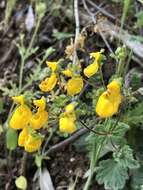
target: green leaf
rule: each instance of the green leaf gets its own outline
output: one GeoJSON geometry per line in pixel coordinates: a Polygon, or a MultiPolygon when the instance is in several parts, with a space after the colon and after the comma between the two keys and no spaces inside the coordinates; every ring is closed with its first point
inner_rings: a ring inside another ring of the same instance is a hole
{"type": "Polygon", "coordinates": [[[136,22],[137,27],[142,27],[143,25],[143,11],[141,11],[136,14],[137,20],[137,24],[136,22]]]}
{"type": "Polygon", "coordinates": [[[17,141],[18,137],[17,133],[14,129],[10,128],[9,128],[6,134],[6,145],[9,150],[14,150],[17,146],[17,141]]]}
{"type": "Polygon", "coordinates": [[[0,135],[4,132],[3,127],[0,123],[0,135]]]}
{"type": "MultiPolygon", "coordinates": [[[[112,141],[117,144],[124,144],[125,140],[124,138],[125,134],[129,129],[130,128],[129,125],[126,124],[122,122],[118,122],[117,124],[116,120],[111,120],[107,123],[109,124],[106,126],[103,124],[96,125],[96,126],[95,130],[99,132],[100,133],[106,134],[107,133],[108,135],[106,137],[106,145],[109,141],[109,143],[112,141]],[[109,132],[112,127],[114,127],[114,129],[112,133],[111,134],[108,134],[109,132]]],[[[97,143],[101,143],[104,140],[105,136],[106,135],[92,134],[89,140],[95,138],[96,138],[97,143]]]]}
{"type": "Polygon", "coordinates": [[[58,30],[54,30],[53,33],[53,37],[54,37],[58,40],[62,40],[66,38],[70,38],[73,37],[73,34],[69,33],[61,32],[56,31],[58,30]]]}
{"type": "Polygon", "coordinates": [[[97,173],[96,178],[99,184],[104,184],[105,189],[109,189],[116,190],[122,189],[125,185],[125,183],[128,178],[128,176],[127,169],[123,167],[117,162],[112,159],[107,159],[109,160],[104,160],[99,163],[99,167],[97,169],[97,173]]]}
{"type": "Polygon", "coordinates": [[[143,185],[143,166],[137,169],[133,170],[132,169],[131,184],[132,190],[141,190],[141,186],[143,185]]]}
{"type": "Polygon", "coordinates": [[[133,150],[127,145],[125,145],[125,146],[120,149],[120,150],[113,153],[114,160],[120,164],[122,166],[126,168],[128,167],[130,169],[134,169],[139,168],[139,163],[138,161],[134,159],[133,154],[133,150]]]}
{"type": "Polygon", "coordinates": [[[15,183],[17,188],[18,188],[22,190],[26,190],[27,188],[27,180],[24,176],[20,176],[16,179],[15,183]]]}
{"type": "Polygon", "coordinates": [[[141,125],[142,127],[143,121],[143,108],[142,110],[143,106],[143,102],[139,102],[141,103],[138,103],[131,109],[125,114],[123,120],[129,124],[130,125],[136,127],[134,126],[138,126],[141,125]]]}
{"type": "Polygon", "coordinates": [[[0,113],[4,111],[4,103],[1,97],[0,99],[0,113]]]}
{"type": "Polygon", "coordinates": [[[42,159],[43,159],[41,155],[36,154],[35,159],[36,166],[39,168],[41,168],[42,163],[42,159]]]}

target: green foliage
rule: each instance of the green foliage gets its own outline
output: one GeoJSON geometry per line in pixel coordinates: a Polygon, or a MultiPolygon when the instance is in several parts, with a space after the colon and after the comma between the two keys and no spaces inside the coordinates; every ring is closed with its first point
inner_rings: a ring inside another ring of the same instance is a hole
{"type": "Polygon", "coordinates": [[[131,185],[131,189],[134,190],[141,190],[141,188],[143,185],[143,166],[135,170],[132,170],[131,185]]]}
{"type": "Polygon", "coordinates": [[[130,125],[136,127],[134,126],[139,126],[143,124],[143,102],[139,102],[141,103],[138,103],[134,106],[135,107],[129,110],[128,111],[124,116],[123,119],[123,121],[129,124],[130,125]]]}
{"type": "Polygon", "coordinates": [[[17,132],[13,129],[9,128],[7,131],[6,136],[6,145],[8,149],[12,151],[13,150],[17,147],[17,141],[18,137],[17,132]]]}
{"type": "Polygon", "coordinates": [[[43,157],[41,155],[37,154],[35,156],[35,163],[38,168],[41,168],[42,164],[42,161],[43,157]]]}
{"type": "Polygon", "coordinates": [[[125,143],[125,137],[124,137],[126,132],[129,130],[129,125],[126,124],[122,122],[118,122],[115,120],[109,120],[106,126],[105,123],[96,125],[95,129],[94,130],[98,133],[96,134],[93,133],[86,139],[89,140],[89,144],[95,137],[97,144],[102,142],[105,138],[106,136],[105,144],[110,143],[111,141],[116,144],[121,145],[125,143]],[[110,129],[114,128],[114,131],[110,130],[110,129]]]}
{"type": "Polygon", "coordinates": [[[0,113],[4,111],[4,103],[2,98],[0,98],[0,113]]]}
{"type": "Polygon", "coordinates": [[[143,26],[143,11],[139,11],[136,15],[137,19],[136,25],[135,26],[140,28],[141,27],[143,26]]]}
{"type": "Polygon", "coordinates": [[[125,185],[126,181],[129,177],[128,174],[128,170],[130,169],[134,169],[139,168],[139,164],[138,161],[133,158],[133,152],[131,148],[127,145],[124,146],[118,150],[113,153],[113,159],[104,160],[99,162],[99,166],[97,169],[97,174],[96,178],[99,184],[104,184],[105,189],[109,189],[116,190],[123,189],[123,188],[125,185]]]}
{"type": "Polygon", "coordinates": [[[125,168],[134,169],[139,168],[139,164],[137,160],[134,159],[133,154],[133,150],[127,145],[123,146],[120,150],[119,148],[119,152],[118,150],[113,153],[113,157],[115,161],[119,163],[125,168]]]}
{"type": "Polygon", "coordinates": [[[54,37],[58,40],[63,40],[64,39],[73,37],[73,34],[62,32],[60,32],[56,30],[54,30],[53,33],[53,37],[54,37]]]}
{"type": "Polygon", "coordinates": [[[7,0],[7,3],[5,13],[5,19],[4,20],[5,24],[8,24],[10,18],[13,10],[15,6],[17,0],[7,0]]]}
{"type": "Polygon", "coordinates": [[[109,189],[116,190],[122,189],[125,185],[125,183],[128,178],[128,176],[127,169],[123,167],[117,162],[112,159],[107,159],[109,160],[104,160],[99,163],[99,167],[97,169],[97,174],[96,178],[99,184],[104,184],[105,189],[109,189]]]}

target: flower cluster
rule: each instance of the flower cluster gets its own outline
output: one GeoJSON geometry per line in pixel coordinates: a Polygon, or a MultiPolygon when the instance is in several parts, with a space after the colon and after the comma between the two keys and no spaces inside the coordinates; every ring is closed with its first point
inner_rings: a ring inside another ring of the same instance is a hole
{"type": "MultiPolygon", "coordinates": [[[[79,94],[83,88],[84,85],[83,78],[80,74],[80,69],[78,66],[76,70],[70,67],[68,67],[60,73],[64,74],[64,75],[69,78],[65,86],[68,95],[73,96],[79,94]]],[[[48,92],[52,90],[55,86],[57,84],[58,78],[58,62],[47,62],[48,67],[50,67],[51,71],[51,75],[45,79],[40,83],[39,88],[44,92],[48,92]]],[[[90,56],[94,59],[92,63],[83,70],[84,75],[88,78],[89,78],[95,74],[98,70],[101,58],[102,57],[101,52],[94,52],[96,53],[91,53],[90,56]]]]}
{"type": "MultiPolygon", "coordinates": [[[[34,100],[33,103],[36,110],[34,114],[25,102],[25,99],[23,95],[12,97],[14,101],[19,104],[15,110],[11,118],[9,123],[10,127],[16,130],[21,130],[18,140],[18,146],[24,147],[25,151],[29,152],[33,152],[37,151],[40,147],[42,143],[43,137],[36,131],[43,127],[48,121],[48,113],[46,110],[46,101],[44,97],[38,100],[34,100]]],[[[60,72],[67,77],[67,81],[65,85],[66,90],[68,95],[73,96],[79,94],[83,88],[84,85],[83,78],[80,74],[80,67],[76,66],[74,69],[68,65],[67,68],[61,71],[60,67],[58,62],[46,62],[48,67],[49,67],[51,72],[50,76],[45,79],[39,84],[39,88],[44,92],[48,92],[54,89],[60,77],[59,72],[60,72]]],[[[97,114],[102,118],[110,117],[117,113],[122,99],[120,82],[115,78],[112,82],[107,85],[107,90],[101,94],[97,102],[95,110],[97,114]]],[[[65,111],[60,115],[59,124],[59,131],[70,134],[77,130],[76,125],[76,115],[75,111],[76,103],[72,102],[65,107],[65,111]]],[[[89,55],[93,58],[93,62],[83,70],[84,75],[88,78],[92,77],[98,70],[100,66],[101,58],[101,52],[96,52],[89,55]]]]}
{"type": "Polygon", "coordinates": [[[36,130],[40,129],[41,128],[47,123],[48,119],[48,112],[44,109],[46,109],[46,101],[44,97],[38,100],[34,100],[33,103],[36,109],[37,109],[36,113],[32,113],[31,109],[26,105],[24,96],[22,95],[14,97],[13,98],[14,102],[18,103],[19,104],[17,108],[15,110],[10,120],[9,124],[10,128],[12,128],[16,130],[22,130],[19,135],[18,141],[18,145],[22,147],[24,147],[25,151],[29,152],[33,152],[37,151],[40,147],[42,143],[42,137],[36,130]]]}

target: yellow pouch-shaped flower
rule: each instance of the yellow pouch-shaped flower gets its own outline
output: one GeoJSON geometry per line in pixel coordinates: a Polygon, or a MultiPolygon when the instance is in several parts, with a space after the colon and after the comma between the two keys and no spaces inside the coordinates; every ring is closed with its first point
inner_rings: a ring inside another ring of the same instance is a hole
{"type": "Polygon", "coordinates": [[[42,138],[41,137],[37,137],[36,135],[36,137],[30,134],[29,134],[26,142],[25,143],[25,147],[24,145],[25,151],[26,151],[30,153],[33,152],[38,151],[40,149],[42,142],[42,138]]]}
{"type": "Polygon", "coordinates": [[[55,86],[57,82],[57,77],[55,73],[52,73],[50,77],[47,78],[40,83],[39,88],[42,90],[40,91],[46,92],[51,91],[55,86]]]}
{"type": "Polygon", "coordinates": [[[47,123],[48,119],[48,112],[44,110],[39,112],[38,112],[34,114],[33,115],[30,121],[30,124],[33,129],[40,129],[41,128],[47,123]]]}
{"type": "Polygon", "coordinates": [[[74,121],[72,121],[74,120],[68,117],[61,117],[59,121],[59,130],[62,132],[71,134],[72,133],[76,131],[76,126],[74,121]]]}
{"type": "Polygon", "coordinates": [[[53,73],[54,72],[57,70],[58,64],[57,62],[52,62],[46,61],[47,67],[48,65],[51,69],[53,73]]]}
{"type": "Polygon", "coordinates": [[[101,52],[92,52],[91,54],[90,52],[90,56],[96,59],[95,60],[98,64],[101,58],[102,54],[101,52]]]}
{"type": "Polygon", "coordinates": [[[33,115],[30,121],[30,124],[33,129],[39,129],[43,127],[46,123],[48,119],[48,112],[45,110],[46,106],[46,100],[43,96],[42,98],[38,100],[34,100],[33,102],[36,107],[38,107],[38,111],[34,114],[33,115]]]}
{"type": "Polygon", "coordinates": [[[18,139],[18,145],[22,147],[26,144],[25,143],[27,140],[29,133],[28,134],[28,129],[26,126],[20,133],[18,139]]]}
{"type": "Polygon", "coordinates": [[[99,66],[97,62],[95,60],[93,63],[88,66],[84,69],[84,75],[89,78],[95,74],[98,70],[99,66]]]}
{"type": "Polygon", "coordinates": [[[82,77],[74,77],[70,79],[69,79],[67,83],[67,94],[70,95],[75,95],[81,92],[81,91],[83,87],[83,81],[82,77]]]}
{"type": "Polygon", "coordinates": [[[66,113],[69,113],[74,112],[75,105],[73,103],[69,103],[71,104],[68,104],[65,108],[66,113]]]}
{"type": "Polygon", "coordinates": [[[44,110],[46,107],[46,101],[45,97],[41,97],[41,99],[35,100],[34,99],[33,104],[37,107],[38,107],[39,112],[40,110],[44,110]]]}
{"type": "Polygon", "coordinates": [[[120,86],[119,82],[114,80],[114,81],[111,82],[107,87],[107,91],[102,93],[98,100],[96,107],[96,112],[100,117],[104,118],[113,116],[114,114],[118,112],[119,106],[121,102],[122,98],[120,90],[120,86]]]}
{"type": "Polygon", "coordinates": [[[23,104],[24,105],[21,105],[17,108],[15,110],[10,120],[9,125],[11,128],[18,130],[18,129],[22,129],[27,126],[31,118],[32,114],[32,113],[29,107],[28,106],[23,104]]]}
{"type": "Polygon", "coordinates": [[[67,70],[63,70],[62,72],[65,76],[70,77],[72,77],[73,74],[71,70],[69,69],[65,69],[67,70]]]}

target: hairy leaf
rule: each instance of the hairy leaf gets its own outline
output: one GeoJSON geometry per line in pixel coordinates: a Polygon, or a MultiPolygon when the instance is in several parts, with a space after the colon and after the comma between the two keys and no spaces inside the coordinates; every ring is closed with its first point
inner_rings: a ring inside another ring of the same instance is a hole
{"type": "Polygon", "coordinates": [[[107,159],[109,160],[104,160],[99,163],[99,167],[97,169],[97,174],[96,178],[99,184],[104,184],[105,189],[107,189],[118,190],[123,188],[128,177],[127,169],[125,168],[117,162],[112,159],[107,159]]]}
{"type": "Polygon", "coordinates": [[[128,145],[124,145],[126,146],[123,146],[120,150],[113,153],[114,160],[116,161],[122,166],[126,168],[135,169],[135,168],[139,168],[139,163],[138,161],[134,159],[133,155],[133,151],[128,145]]]}

